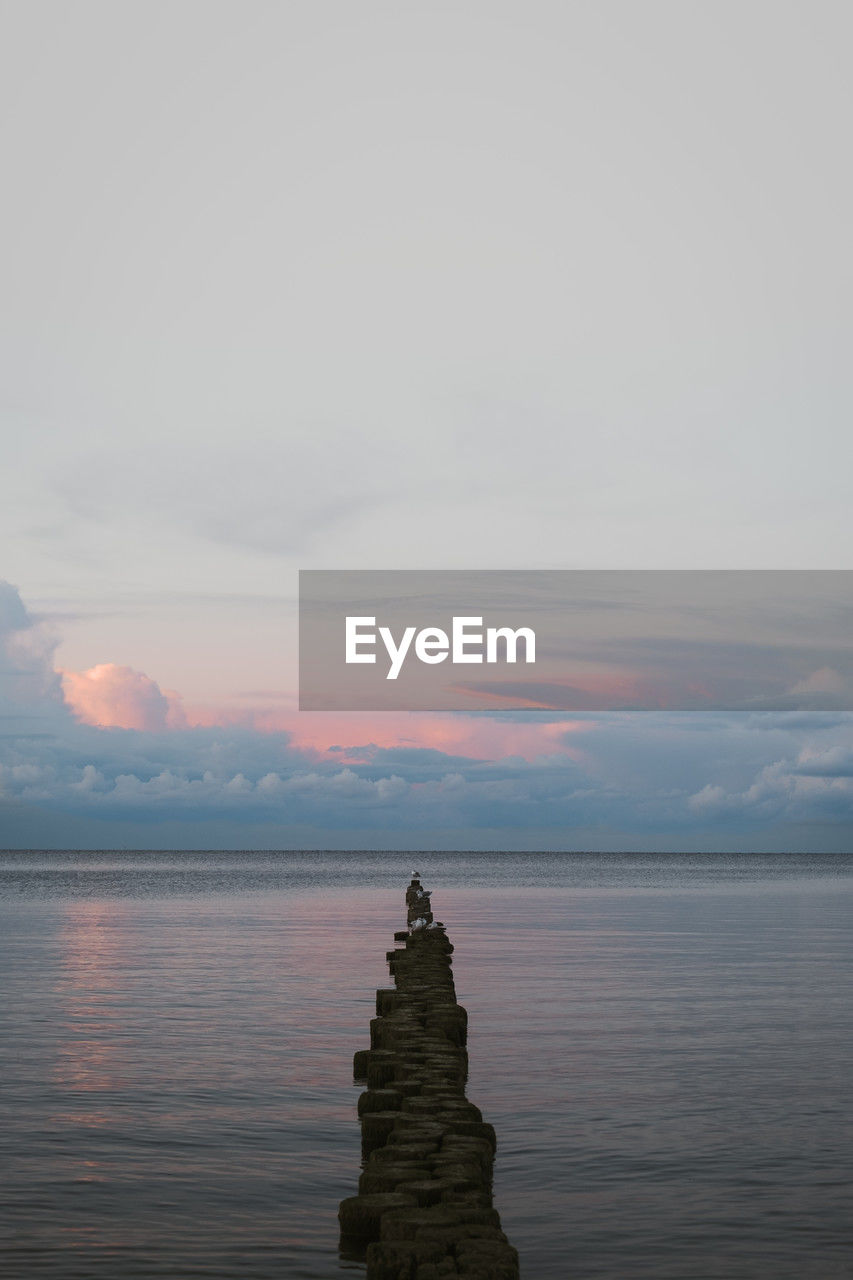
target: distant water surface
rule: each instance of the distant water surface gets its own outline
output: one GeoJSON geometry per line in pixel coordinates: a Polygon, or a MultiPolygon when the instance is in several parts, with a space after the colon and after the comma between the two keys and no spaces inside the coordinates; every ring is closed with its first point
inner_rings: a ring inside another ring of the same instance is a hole
{"type": "MultiPolygon", "coordinates": [[[[693,1280],[852,1277],[853,856],[418,854],[417,865],[453,941],[458,998],[469,1008],[470,1096],[498,1130],[495,1202],[528,1280],[693,1280]]],[[[388,982],[384,955],[402,921],[412,855],[373,853],[0,853],[0,1085],[0,1272],[4,1277],[111,1280],[123,1277],[306,1279],[364,1270],[337,1257],[337,1201],[356,1190],[360,1157],[351,1053],[366,1044],[375,988],[388,982]]]]}

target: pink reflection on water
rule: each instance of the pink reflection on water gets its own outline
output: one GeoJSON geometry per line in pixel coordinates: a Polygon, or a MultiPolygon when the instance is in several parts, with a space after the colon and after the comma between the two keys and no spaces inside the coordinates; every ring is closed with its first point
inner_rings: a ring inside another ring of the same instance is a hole
{"type": "MultiPolygon", "coordinates": [[[[122,1078],[125,1066],[121,1049],[120,1019],[115,1000],[118,970],[122,961],[122,932],[119,926],[121,908],[118,904],[91,901],[68,903],[60,933],[61,965],[60,991],[63,1006],[65,1038],[58,1043],[54,1078],[56,1083],[69,1090],[97,1093],[114,1088],[122,1078]]],[[[107,1117],[94,1113],[91,1123],[107,1123],[107,1117]]]]}

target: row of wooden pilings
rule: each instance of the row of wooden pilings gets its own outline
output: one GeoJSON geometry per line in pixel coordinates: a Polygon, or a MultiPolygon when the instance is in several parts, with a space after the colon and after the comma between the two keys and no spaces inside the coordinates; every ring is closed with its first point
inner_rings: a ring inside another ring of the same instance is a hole
{"type": "Polygon", "coordinates": [[[341,1254],[366,1257],[368,1280],[519,1280],[518,1256],[501,1230],[499,1215],[492,1205],[492,1174],[496,1142],[494,1129],[464,1094],[467,1077],[467,1011],[457,1003],[451,968],[452,947],[442,924],[434,922],[429,896],[415,873],[406,893],[408,928],[393,935],[398,947],[386,954],[395,987],[376,991],[376,1016],[370,1023],[370,1048],[355,1053],[354,1078],[368,1085],[357,1101],[362,1133],[363,1170],[359,1180],[359,1194],[340,1202],[341,1254]]]}

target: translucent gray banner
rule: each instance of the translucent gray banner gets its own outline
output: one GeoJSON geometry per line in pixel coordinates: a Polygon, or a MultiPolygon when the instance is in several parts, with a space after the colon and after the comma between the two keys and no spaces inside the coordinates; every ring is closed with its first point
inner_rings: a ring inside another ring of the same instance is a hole
{"type": "Polygon", "coordinates": [[[310,571],[300,572],[299,706],[303,710],[484,710],[534,708],[572,712],[615,710],[847,710],[853,708],[853,571],[310,571]]]}

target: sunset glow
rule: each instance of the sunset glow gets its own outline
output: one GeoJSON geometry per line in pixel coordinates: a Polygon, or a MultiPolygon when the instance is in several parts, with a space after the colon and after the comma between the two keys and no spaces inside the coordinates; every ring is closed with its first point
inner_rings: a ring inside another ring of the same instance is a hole
{"type": "Polygon", "coordinates": [[[249,708],[185,707],[178,693],[162,690],[154,679],[141,672],[111,663],[103,663],[81,672],[61,671],[64,699],[78,720],[91,726],[155,732],[180,730],[192,727],[244,727],[263,734],[287,734],[291,743],[302,750],[347,764],[363,762],[375,748],[429,748],[451,756],[460,755],[477,761],[511,756],[529,760],[557,752],[577,757],[578,749],[564,742],[566,735],[582,735],[594,728],[593,722],[569,719],[545,722],[505,721],[475,715],[407,712],[365,713],[301,713],[290,708],[272,706],[249,708]]]}
{"type": "Polygon", "coordinates": [[[61,671],[63,692],[67,703],[79,720],[88,725],[151,731],[184,727],[186,722],[178,696],[168,691],[161,691],[156,682],[146,675],[131,668],[110,663],[103,663],[81,672],[61,671]]]}

